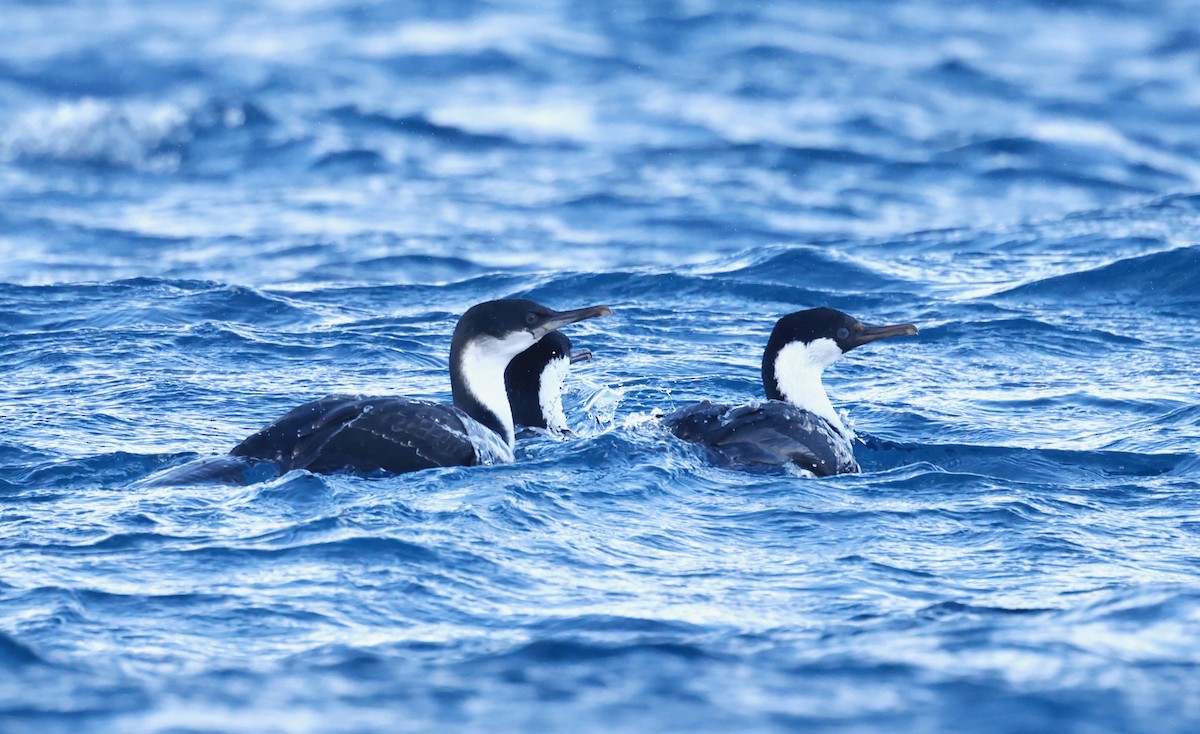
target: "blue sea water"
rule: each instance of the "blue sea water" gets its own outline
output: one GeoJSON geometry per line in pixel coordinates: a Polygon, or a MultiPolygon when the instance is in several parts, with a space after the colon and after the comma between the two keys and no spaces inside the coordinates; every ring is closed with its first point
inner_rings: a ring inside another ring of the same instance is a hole
{"type": "Polygon", "coordinates": [[[1196,732],[1200,719],[1200,5],[1184,0],[741,2],[493,2],[6,0],[0,3],[0,724],[2,732],[737,731],[1196,732]],[[294,473],[248,486],[136,487],[138,478],[194,458],[218,454],[299,402],[336,391],[448,399],[447,349],[455,318],[473,302],[524,296],[561,308],[607,302],[615,315],[569,329],[597,358],[568,377],[566,407],[577,438],[523,443],[515,464],[367,479],[294,473]],[[664,432],[653,416],[704,396],[737,403],[760,395],[760,351],[777,316],[814,305],[833,305],[869,322],[915,321],[921,335],[854,351],[827,372],[827,388],[857,428],[864,474],[823,480],[726,470],[664,432]]]}

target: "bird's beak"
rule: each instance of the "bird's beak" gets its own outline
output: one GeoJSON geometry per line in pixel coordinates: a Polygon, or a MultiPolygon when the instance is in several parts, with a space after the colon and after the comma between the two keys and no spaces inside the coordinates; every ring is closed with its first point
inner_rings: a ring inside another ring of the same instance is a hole
{"type": "Polygon", "coordinates": [[[547,334],[564,326],[584,320],[609,315],[613,312],[606,304],[567,311],[557,312],[545,320],[542,324],[529,329],[535,340],[539,340],[547,334]]]}
{"type": "Polygon", "coordinates": [[[570,363],[573,364],[584,361],[591,361],[593,357],[593,354],[591,350],[587,348],[582,348],[580,349],[574,350],[569,354],[570,363]]]}
{"type": "Polygon", "coordinates": [[[901,336],[918,334],[918,330],[915,325],[906,323],[894,325],[878,326],[863,325],[862,329],[855,334],[852,343],[854,348],[860,346],[884,339],[901,336]]]}

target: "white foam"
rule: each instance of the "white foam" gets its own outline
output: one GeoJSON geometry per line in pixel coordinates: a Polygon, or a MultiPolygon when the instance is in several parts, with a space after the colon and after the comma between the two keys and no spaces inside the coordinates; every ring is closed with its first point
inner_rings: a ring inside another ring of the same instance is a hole
{"type": "Polygon", "coordinates": [[[171,104],[119,103],[84,98],[27,111],[18,117],[0,139],[0,149],[8,157],[106,164],[163,172],[177,170],[182,156],[175,147],[189,136],[186,127],[188,115],[182,108],[171,104]]]}
{"type": "Polygon", "coordinates": [[[514,454],[512,446],[492,430],[463,413],[460,417],[465,428],[467,438],[474,448],[479,464],[488,465],[513,462],[514,454]]]}
{"type": "Polygon", "coordinates": [[[560,432],[567,430],[568,426],[563,407],[562,390],[564,381],[570,367],[570,359],[564,356],[552,360],[546,364],[540,377],[539,388],[539,405],[548,430],[560,432]]]}

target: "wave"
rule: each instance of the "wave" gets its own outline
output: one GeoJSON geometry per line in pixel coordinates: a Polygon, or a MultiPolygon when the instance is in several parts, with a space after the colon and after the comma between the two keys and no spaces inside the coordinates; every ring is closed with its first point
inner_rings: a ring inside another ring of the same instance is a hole
{"type": "Polygon", "coordinates": [[[836,305],[849,303],[854,298],[837,293],[833,283],[804,281],[804,283],[768,282],[770,277],[751,271],[743,278],[673,272],[633,271],[611,271],[598,273],[578,273],[557,275],[551,281],[519,292],[528,298],[542,298],[551,303],[578,300],[578,293],[588,293],[591,298],[617,303],[639,304],[659,302],[668,294],[679,303],[687,303],[689,308],[732,298],[744,303],[836,305]],[[762,282],[755,277],[765,277],[762,282]]]}
{"type": "Polygon", "coordinates": [[[162,172],[178,169],[181,159],[177,149],[186,136],[187,116],[185,111],[173,104],[123,104],[87,98],[77,102],[63,102],[53,107],[28,111],[0,139],[0,149],[10,157],[23,161],[54,161],[162,172]]]}
{"type": "Polygon", "coordinates": [[[260,291],[253,288],[202,281],[184,281],[155,278],[137,278],[100,284],[67,284],[52,286],[0,285],[0,299],[12,299],[26,304],[15,316],[24,329],[36,330],[42,333],[95,329],[106,329],[240,322],[271,328],[311,325],[322,320],[322,316],[306,306],[285,295],[260,291]],[[69,301],[74,305],[68,316],[58,306],[69,301]]]}
{"type": "Polygon", "coordinates": [[[1200,281],[1200,246],[1193,245],[1155,253],[1125,258],[1097,267],[1026,283],[998,293],[995,297],[999,299],[1026,302],[1053,302],[1058,304],[1084,302],[1104,304],[1192,304],[1200,300],[1200,293],[1194,285],[1200,281]]]}
{"type": "Polygon", "coordinates": [[[328,112],[331,117],[344,125],[382,130],[456,146],[474,149],[483,149],[497,147],[521,147],[521,143],[514,139],[501,135],[471,132],[460,127],[434,123],[422,114],[395,116],[379,112],[367,112],[355,107],[339,107],[328,112]]]}
{"type": "Polygon", "coordinates": [[[434,285],[439,286],[479,278],[489,273],[489,268],[473,260],[461,257],[426,254],[403,254],[359,259],[343,262],[327,263],[309,272],[312,280],[336,281],[340,280],[360,282],[365,279],[383,284],[434,285]]]}
{"type": "Polygon", "coordinates": [[[1035,350],[1046,356],[1094,359],[1099,349],[1130,348],[1146,345],[1145,341],[1135,336],[1110,331],[1105,329],[1074,325],[1066,326],[1046,322],[1036,318],[1015,316],[1006,318],[961,319],[922,328],[920,336],[921,342],[957,352],[972,353],[982,345],[1010,344],[1019,341],[1024,349],[1035,350]]]}
{"type": "Polygon", "coordinates": [[[602,643],[568,639],[544,639],[528,642],[508,651],[478,657],[464,664],[472,666],[509,665],[549,665],[631,657],[667,657],[696,662],[713,659],[714,655],[702,646],[665,641],[653,642],[602,643]]]}
{"type": "Polygon", "coordinates": [[[959,58],[950,58],[941,61],[923,73],[926,78],[953,89],[968,92],[973,96],[981,93],[1005,99],[1015,99],[1023,96],[1020,88],[1009,82],[994,75],[990,74],[967,61],[959,58]]]}
{"type": "Polygon", "coordinates": [[[185,454],[153,455],[124,452],[115,452],[106,454],[59,459],[51,462],[35,464],[15,473],[11,481],[15,488],[25,489],[42,488],[54,488],[78,491],[85,488],[122,486],[148,475],[185,454]]]}
{"type": "Polygon", "coordinates": [[[124,101],[91,97],[82,98],[46,107],[35,107],[24,112],[0,135],[0,155],[25,163],[58,163],[163,174],[178,171],[194,152],[192,147],[217,134],[232,131],[255,130],[270,126],[273,119],[255,104],[215,100],[193,107],[171,102],[124,101]]]}
{"type": "MultiPolygon", "coordinates": [[[[846,147],[799,146],[767,141],[757,142],[735,142],[723,139],[713,142],[685,147],[665,146],[646,147],[642,152],[647,160],[659,162],[690,160],[719,161],[726,165],[754,169],[759,168],[800,174],[833,167],[878,166],[891,162],[883,156],[846,147]]],[[[841,210],[844,215],[849,210],[841,210]]]]}
{"type": "Polygon", "coordinates": [[[826,247],[804,246],[786,246],[762,247],[717,260],[698,268],[701,272],[726,278],[764,283],[801,285],[820,290],[830,289],[831,284],[838,283],[839,289],[853,293],[903,289],[910,286],[905,282],[873,269],[864,263],[837,256],[838,249],[831,245],[826,247]]]}
{"type": "Polygon", "coordinates": [[[44,662],[42,658],[31,648],[6,633],[0,632],[0,671],[7,671],[18,670],[26,666],[44,662]]]}
{"type": "Polygon", "coordinates": [[[1163,622],[1170,624],[1172,620],[1193,616],[1200,611],[1200,593],[1193,586],[1160,582],[1135,589],[1115,589],[1098,594],[1098,598],[1066,615],[1068,620],[1076,622],[1085,621],[1092,622],[1105,621],[1120,625],[1136,623],[1163,622]]]}
{"type": "Polygon", "coordinates": [[[547,75],[545,71],[529,66],[520,56],[491,47],[442,53],[397,54],[380,58],[381,63],[394,74],[404,79],[412,76],[453,79],[465,76],[488,76],[525,78],[533,81],[545,79],[547,75]]]}
{"type": "Polygon", "coordinates": [[[388,160],[379,152],[366,149],[353,149],[328,153],[322,156],[311,165],[313,169],[327,172],[351,175],[386,173],[390,167],[388,160]]]}
{"type": "Polygon", "coordinates": [[[1041,482],[1060,483],[1077,480],[1080,475],[1099,479],[1121,477],[1152,477],[1170,474],[1195,457],[1190,453],[1139,453],[1135,452],[1028,448],[958,444],[920,444],[890,441],[869,436],[860,436],[865,442],[856,453],[865,471],[879,472],[925,462],[941,471],[959,472],[993,477],[1007,481],[1037,483],[1041,482]]]}

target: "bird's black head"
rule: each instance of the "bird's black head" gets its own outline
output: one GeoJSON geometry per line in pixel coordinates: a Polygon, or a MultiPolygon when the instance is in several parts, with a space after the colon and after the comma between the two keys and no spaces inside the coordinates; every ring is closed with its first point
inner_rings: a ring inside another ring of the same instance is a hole
{"type": "Polygon", "coordinates": [[[503,343],[517,335],[527,335],[532,339],[519,352],[552,331],[578,321],[610,314],[611,310],[606,306],[596,306],[560,312],[526,299],[502,299],[478,304],[468,309],[459,320],[454,337],[455,341],[472,339],[478,337],[490,337],[503,343]]]}
{"type": "Polygon", "coordinates": [[[763,359],[763,381],[768,397],[772,399],[783,399],[780,392],[780,375],[777,371],[786,367],[790,371],[801,371],[815,369],[818,373],[845,353],[860,346],[891,337],[916,334],[919,330],[912,324],[880,326],[866,325],[839,310],[827,307],[821,307],[788,314],[777,321],[766,348],[763,359]],[[780,355],[786,351],[786,364],[780,364],[780,355]]]}
{"type": "Polygon", "coordinates": [[[580,321],[610,314],[608,306],[596,306],[560,312],[526,299],[504,299],[479,304],[467,310],[459,320],[451,344],[451,382],[455,405],[511,442],[513,435],[512,413],[505,384],[505,372],[511,360],[563,326],[580,321]]]}

